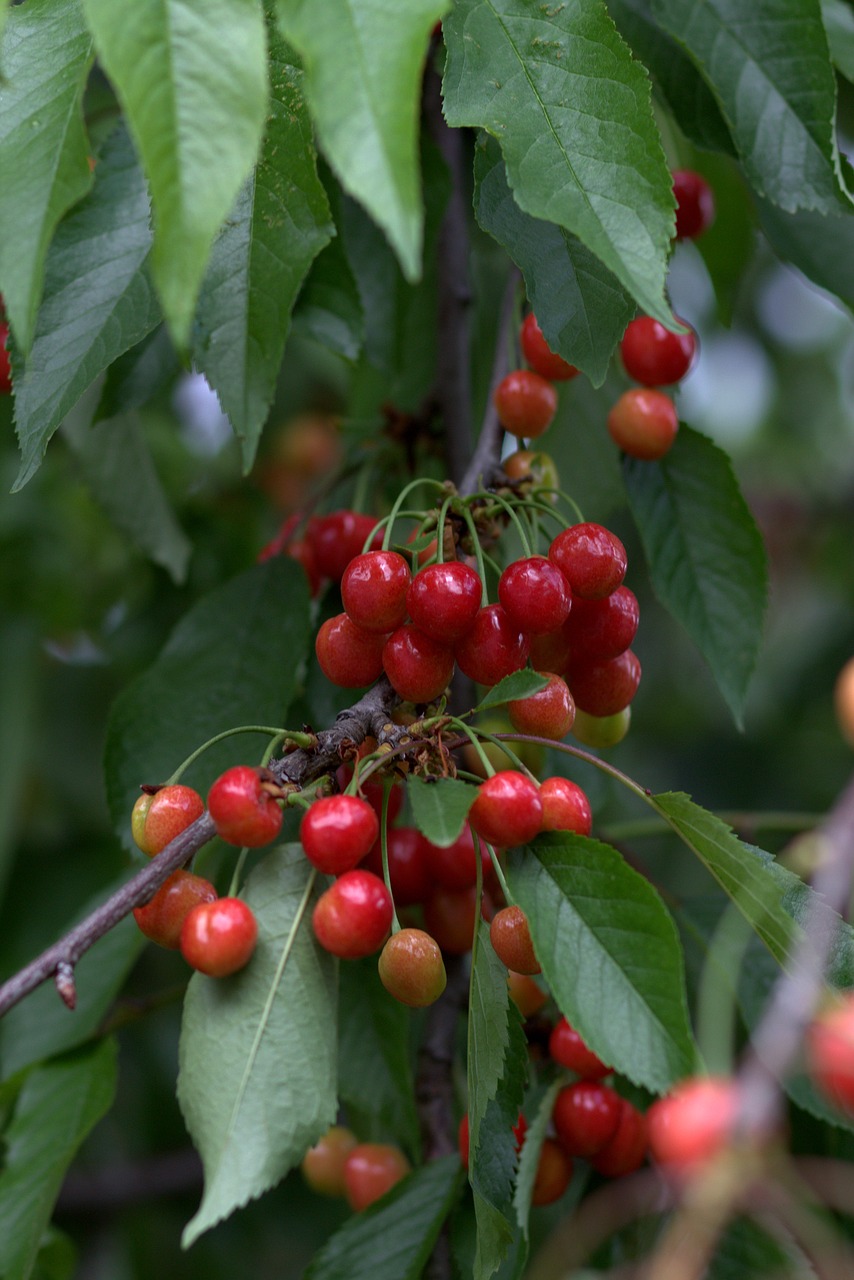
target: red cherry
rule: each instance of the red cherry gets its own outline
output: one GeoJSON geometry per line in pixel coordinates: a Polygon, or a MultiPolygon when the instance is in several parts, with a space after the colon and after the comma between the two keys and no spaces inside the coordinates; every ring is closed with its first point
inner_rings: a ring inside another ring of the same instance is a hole
{"type": "MultiPolygon", "coordinates": [[[[444,848],[425,840],[425,858],[430,876],[437,886],[451,890],[467,889],[476,884],[477,874],[477,859],[471,827],[466,823],[460,835],[450,846],[444,848]]],[[[481,845],[481,856],[482,872],[485,877],[491,870],[491,860],[488,852],[481,845]]]]}
{"type": "Polygon", "coordinates": [[[147,903],[133,910],[133,914],[140,931],[148,938],[164,948],[175,950],[179,949],[182,926],[189,911],[201,902],[211,902],[217,899],[217,891],[211,882],[184,870],[177,870],[170,875],[147,903]]]}
{"type": "Polygon", "coordinates": [[[583,523],[568,528],[556,536],[549,549],[549,557],[567,578],[574,597],[599,598],[610,594],[620,585],[625,575],[627,564],[625,548],[617,536],[602,526],[592,523],[583,523]]]}
{"type": "Polygon", "coordinates": [[[654,1103],[646,1115],[651,1153],[658,1162],[678,1172],[687,1172],[700,1169],[726,1147],[738,1110],[738,1089],[734,1080],[720,1077],[690,1078],[680,1083],[672,1093],[654,1103]]]}
{"type": "Polygon", "coordinates": [[[542,1206],[553,1203],[564,1194],[572,1178],[573,1166],[569,1157],[556,1140],[546,1137],[542,1144],[531,1197],[531,1206],[542,1206]]]}
{"type": "Polygon", "coordinates": [[[520,332],[520,343],[525,359],[534,371],[550,381],[560,381],[569,380],[577,376],[579,372],[577,368],[552,351],[548,345],[534,314],[530,312],[523,321],[520,332]]]}
{"type": "MultiPolygon", "coordinates": [[[[696,354],[696,335],[690,327],[688,333],[674,333],[653,317],[640,316],[630,322],[622,338],[620,348],[624,368],[631,378],[647,387],[673,384],[684,378],[693,364],[696,354]]],[[[674,317],[683,324],[682,318],[674,317]]]]}
{"type": "Polygon", "coordinates": [[[428,703],[442,694],[449,684],[454,669],[454,650],[427,635],[410,623],[398,628],[386,641],[382,656],[384,670],[392,686],[402,699],[414,703],[428,703]]]}
{"type": "Polygon", "coordinates": [[[384,986],[394,998],[410,1007],[425,1007],[435,1002],[445,989],[447,978],[441,951],[435,940],[424,931],[416,928],[402,929],[387,941],[381,953],[378,964],[380,978],[384,986]]]}
{"type": "Polygon", "coordinates": [[[600,661],[616,657],[627,650],[635,638],[639,621],[639,608],[637,598],[630,589],[622,585],[609,595],[592,601],[579,596],[574,600],[573,609],[563,628],[563,637],[566,642],[570,659],[600,661]]]}
{"type": "Polygon", "coordinates": [[[490,925],[490,937],[493,948],[497,956],[506,967],[520,974],[531,975],[539,973],[541,969],[535,954],[527,917],[520,907],[513,905],[499,910],[493,918],[490,925]]]}
{"type": "Polygon", "coordinates": [[[344,1178],[347,1201],[351,1209],[357,1212],[365,1209],[388,1192],[412,1170],[405,1155],[396,1147],[387,1144],[363,1143],[353,1148],[346,1158],[344,1166],[344,1178]]]}
{"type": "Polygon", "coordinates": [[[557,1097],[553,1112],[553,1120],[558,1138],[568,1154],[589,1158],[599,1153],[615,1134],[621,1114],[621,1098],[616,1092],[600,1082],[583,1080],[561,1090],[557,1097]]]}
{"type": "Polygon", "coordinates": [[[132,825],[136,842],[148,856],[154,856],[161,851],[178,835],[203,814],[205,805],[197,791],[181,784],[172,784],[163,787],[153,795],[140,797],[135,804],[132,825]],[[142,820],[140,833],[138,819],[141,815],[142,820]]]}
{"type": "Polygon", "coordinates": [[[818,1015],[812,1023],[806,1035],[806,1052],[809,1073],[814,1085],[832,1104],[850,1115],[854,1115],[854,998],[846,996],[840,1004],[818,1015]]]}
{"type": "Polygon", "coordinates": [[[228,843],[238,846],[259,847],[270,843],[278,834],[282,824],[282,809],[266,788],[260,770],[249,766],[237,766],[228,770],[215,781],[208,793],[208,809],[220,837],[228,843]]]}
{"type": "Polygon", "coordinates": [[[586,1079],[597,1080],[611,1073],[611,1068],[603,1063],[587,1046],[580,1035],[569,1023],[565,1017],[561,1017],[552,1030],[549,1041],[549,1054],[556,1062],[586,1079]]]}
{"type": "Polygon", "coordinates": [[[338,875],[355,867],[368,852],[379,835],[379,823],[376,813],[368,802],[355,796],[338,795],[317,799],[301,818],[299,836],[308,860],[319,870],[327,874],[338,875]]]}
{"type": "MultiPolygon", "coordinates": [[[[382,814],[383,795],[384,789],[383,783],[374,776],[359,784],[359,793],[371,806],[379,818],[382,814]]],[[[388,803],[388,822],[393,823],[399,814],[403,804],[403,788],[396,783],[390,787],[388,803]]],[[[353,776],[353,765],[344,763],[336,771],[336,782],[342,792],[346,790],[353,776]]]]}
{"type": "Polygon", "coordinates": [[[501,424],[505,430],[519,437],[533,438],[542,434],[552,422],[557,409],[557,395],[551,382],[532,370],[516,370],[506,375],[499,384],[494,394],[494,404],[501,424]]]}
{"type": "Polygon", "coordinates": [[[555,630],[561,626],[569,614],[572,602],[569,585],[561,570],[551,561],[541,555],[514,561],[502,572],[498,586],[499,600],[512,622],[522,631],[528,634],[544,634],[555,630]]]}
{"type": "MultiPolygon", "coordinates": [[[[471,951],[476,917],[476,890],[473,886],[462,890],[435,889],[424,903],[424,927],[446,954],[463,955],[471,951]]],[[[481,914],[486,917],[491,911],[491,903],[484,892],[482,899],[481,914]]]]}
{"type": "MultiPolygon", "coordinates": [[[[423,903],[432,891],[433,881],[430,870],[427,842],[417,829],[410,827],[390,828],[387,833],[387,850],[390,884],[395,903],[399,907],[423,903]]],[[[378,839],[364,859],[363,867],[380,877],[383,875],[381,845],[378,839]]]]}
{"type": "Polygon", "coordinates": [[[616,1130],[613,1136],[591,1161],[593,1168],[602,1175],[609,1177],[618,1177],[636,1171],[642,1164],[646,1155],[648,1144],[648,1138],[646,1118],[627,1099],[621,1099],[621,1110],[616,1130]]]}
{"type": "MultiPolygon", "coordinates": [[[[336,582],[340,581],[350,561],[362,552],[365,543],[376,523],[376,519],[372,516],[345,509],[336,511],[316,519],[310,527],[310,537],[314,550],[318,569],[323,576],[336,582]]],[[[382,531],[377,532],[370,547],[380,549],[382,542],[382,531]]]]}
{"type": "Polygon", "coordinates": [[[509,993],[524,1019],[531,1018],[541,1010],[548,1001],[548,995],[539,986],[531,976],[508,970],[508,983],[509,993]]]}
{"type": "Polygon", "coordinates": [[[323,622],[318,632],[315,643],[315,652],[323,674],[335,685],[345,688],[359,688],[373,683],[383,673],[382,652],[387,636],[365,631],[354,624],[345,612],[323,622]]]}
{"type": "Polygon", "coordinates": [[[388,933],[393,917],[392,899],[383,881],[371,872],[361,869],[344,872],[321,896],[314,907],[312,919],[314,931],[318,941],[326,950],[343,959],[353,959],[372,954],[380,948],[388,933]]]}
{"type": "Polygon", "coordinates": [[[367,631],[387,633],[402,625],[407,615],[406,598],[411,579],[410,567],[398,552],[379,550],[359,555],[350,561],[341,580],[341,592],[345,610],[355,624],[367,631]]]}
{"type": "MultiPolygon", "coordinates": [[[[528,480],[534,493],[543,490],[555,490],[559,488],[559,476],[555,462],[551,455],[543,451],[533,451],[525,449],[517,449],[501,462],[502,468],[509,479],[515,481],[528,480]]],[[[547,495],[547,500],[553,502],[557,501],[557,495],[552,493],[547,495]]]]}
{"type": "MultiPolygon", "coordinates": [[[[566,633],[569,621],[573,614],[569,617],[562,627],[555,631],[540,635],[532,636],[529,658],[532,668],[539,673],[549,673],[563,676],[569,660],[570,652],[566,633]]],[[[573,598],[573,612],[580,602],[582,597],[573,598]]]]}
{"type": "Polygon", "coordinates": [[[641,664],[631,649],[615,658],[599,662],[587,662],[571,663],[566,677],[577,708],[590,715],[601,717],[611,716],[627,707],[636,694],[641,677],[641,664]]]}
{"type": "Polygon", "coordinates": [[[676,239],[692,239],[697,237],[713,223],[715,215],[715,205],[713,193],[708,183],[699,173],[689,170],[678,170],[673,173],[673,192],[676,199],[676,239]]]}
{"type": "Polygon", "coordinates": [[[11,364],[8,349],[9,327],[7,323],[0,323],[0,394],[10,394],[12,390],[12,375],[11,364]]]}
{"type": "Polygon", "coordinates": [[[501,604],[492,604],[480,609],[472,627],[464,637],[457,642],[454,650],[456,661],[463,673],[478,684],[489,686],[497,684],[501,679],[524,666],[530,649],[530,640],[509,617],[501,604]]]}
{"type": "Polygon", "coordinates": [[[346,1190],[344,1176],[344,1167],[347,1157],[357,1144],[357,1137],[347,1128],[338,1125],[332,1127],[306,1152],[301,1164],[301,1170],[306,1182],[315,1192],[332,1197],[344,1197],[346,1190]]]}
{"type": "Polygon", "coordinates": [[[548,677],[549,683],[542,690],[524,699],[512,700],[507,704],[508,715],[514,728],[520,733],[544,737],[557,741],[563,739],[571,730],[575,717],[575,705],[568,686],[560,676],[546,672],[539,672],[548,677]]]}
{"type": "Polygon", "coordinates": [[[479,785],[477,797],[469,812],[469,821],[476,833],[490,844],[505,847],[525,844],[532,840],[541,828],[543,810],[537,785],[524,775],[514,770],[505,770],[496,773],[479,785]]]}
{"type": "Polygon", "coordinates": [[[414,577],[407,593],[407,607],[412,620],[422,632],[444,643],[452,643],[464,635],[472,626],[480,608],[482,585],[479,575],[468,565],[459,560],[426,566],[414,577]]]}
{"type": "Polygon", "coordinates": [[[666,455],[672,447],[679,428],[678,415],[673,401],[663,392],[646,388],[634,388],[624,393],[610,409],[607,419],[607,429],[613,441],[625,454],[643,461],[657,460],[666,455]]]}
{"type": "Polygon", "coordinates": [[[254,952],[257,940],[257,921],[250,907],[239,898],[225,897],[209,902],[204,902],[193,908],[185,918],[180,937],[180,949],[186,961],[195,969],[209,976],[222,977],[236,972],[246,965],[254,952]]]}
{"type": "Polygon", "coordinates": [[[541,831],[567,831],[586,836],[590,835],[592,824],[591,803],[582,788],[570,780],[560,777],[549,777],[542,782],[539,789],[543,812],[541,831]]]}

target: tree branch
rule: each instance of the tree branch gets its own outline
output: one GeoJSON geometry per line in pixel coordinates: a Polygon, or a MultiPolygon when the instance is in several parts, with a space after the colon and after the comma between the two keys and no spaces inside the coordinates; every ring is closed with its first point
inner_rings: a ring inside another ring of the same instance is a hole
{"type": "Polygon", "coordinates": [[[486,409],[476,447],[460,483],[460,491],[465,494],[475,492],[478,488],[487,487],[493,482],[498,465],[501,445],[504,432],[499,422],[494,403],[494,392],[508,370],[507,350],[517,291],[521,277],[517,268],[512,267],[500,308],[496,338],[494,358],[486,409]]]}

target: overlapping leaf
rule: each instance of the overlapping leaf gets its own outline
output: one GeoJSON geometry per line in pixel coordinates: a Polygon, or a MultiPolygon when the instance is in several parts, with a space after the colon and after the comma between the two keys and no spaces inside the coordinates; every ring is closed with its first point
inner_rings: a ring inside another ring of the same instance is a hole
{"type": "Polygon", "coordinates": [[[337,1107],[337,961],[317,944],[309,923],[315,875],[299,844],[274,849],[251,873],[242,896],[255,913],[259,931],[258,947],[246,968],[226,979],[212,979],[200,974],[192,978],[186,996],[180,1045],[179,1104],[204,1165],[205,1185],[201,1207],[184,1231],[185,1247],[214,1224],[277,1183],[334,1121],[337,1107]]]}
{"type": "Polygon", "coordinates": [[[448,847],[459,837],[470,809],[477,795],[476,788],[457,779],[444,779],[437,783],[430,783],[414,775],[407,778],[407,795],[412,808],[414,824],[431,842],[442,847],[448,847]]]}
{"type": "Polygon", "coordinates": [[[788,215],[768,201],[759,202],[759,216],[763,231],[777,254],[794,265],[815,284],[838,297],[850,310],[854,310],[854,215],[828,217],[818,213],[802,211],[788,215]]]}

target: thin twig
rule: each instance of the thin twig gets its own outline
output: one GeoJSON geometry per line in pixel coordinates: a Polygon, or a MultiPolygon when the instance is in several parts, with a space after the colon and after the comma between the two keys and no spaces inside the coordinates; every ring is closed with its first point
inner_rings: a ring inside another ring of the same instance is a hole
{"type": "Polygon", "coordinates": [[[498,465],[503,429],[500,425],[494,403],[494,392],[508,370],[507,350],[511,323],[513,318],[516,296],[521,276],[515,266],[510,273],[500,309],[496,338],[494,359],[486,409],[476,447],[460,484],[460,492],[470,493],[491,483],[498,465]]]}

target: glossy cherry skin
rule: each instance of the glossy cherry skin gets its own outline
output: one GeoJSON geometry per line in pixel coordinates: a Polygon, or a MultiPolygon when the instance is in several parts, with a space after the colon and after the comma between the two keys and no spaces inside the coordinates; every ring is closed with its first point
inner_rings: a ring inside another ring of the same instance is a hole
{"type": "Polygon", "coordinates": [[[631,649],[615,658],[600,662],[571,663],[566,677],[577,708],[591,715],[604,717],[620,712],[631,702],[635,695],[641,679],[641,664],[631,649]]]}
{"type": "Polygon", "coordinates": [[[714,195],[707,181],[697,172],[690,170],[678,170],[673,172],[673,192],[676,199],[676,239],[692,239],[698,237],[713,223],[715,215],[714,195]]]}
{"type": "Polygon", "coordinates": [[[549,1040],[549,1053],[553,1060],[585,1079],[598,1080],[611,1073],[611,1068],[605,1064],[589,1049],[580,1035],[569,1023],[565,1017],[561,1017],[552,1030],[549,1040]]]}
{"type": "Polygon", "coordinates": [[[597,1155],[616,1132],[621,1112],[621,1099],[615,1091],[600,1082],[583,1080],[561,1090],[556,1099],[553,1114],[553,1121],[558,1138],[568,1154],[589,1158],[597,1155]]]}
{"type": "Polygon", "coordinates": [[[344,1175],[346,1198],[351,1209],[358,1212],[365,1209],[388,1192],[412,1170],[409,1161],[399,1148],[387,1144],[363,1143],[352,1149],[345,1160],[344,1175]]]}
{"type": "Polygon", "coordinates": [[[727,1146],[738,1108],[738,1092],[735,1080],[719,1077],[690,1078],[680,1083],[672,1093],[654,1103],[646,1114],[650,1151],[656,1161],[675,1172],[689,1172],[701,1169],[727,1146]]]}
{"type": "Polygon", "coordinates": [[[672,447],[678,432],[679,420],[674,402],[663,392],[649,388],[635,388],[624,392],[610,410],[607,419],[607,429],[613,441],[625,454],[643,461],[653,461],[664,457],[672,447]]]}
{"type": "Polygon", "coordinates": [[[345,612],[323,622],[318,632],[315,643],[315,652],[323,674],[334,684],[343,688],[359,688],[373,683],[383,673],[382,652],[387,637],[382,634],[368,632],[356,626],[345,612]]]}
{"type": "Polygon", "coordinates": [[[301,1170],[307,1184],[316,1192],[323,1195],[344,1198],[346,1191],[344,1176],[344,1166],[348,1155],[358,1145],[356,1135],[346,1127],[337,1125],[332,1127],[306,1152],[301,1164],[301,1170]]]}
{"type": "Polygon", "coordinates": [[[512,700],[507,704],[508,715],[514,728],[520,733],[548,738],[557,741],[562,740],[571,730],[575,717],[575,704],[566,682],[554,673],[540,672],[548,677],[549,682],[544,689],[524,699],[512,700]]]}
{"type": "Polygon", "coordinates": [[[507,847],[529,843],[540,830],[543,810],[537,785],[517,770],[504,770],[483,781],[478,788],[478,794],[469,812],[469,821],[476,834],[494,846],[507,847]]]}
{"type": "Polygon", "coordinates": [[[573,1169],[572,1162],[562,1147],[555,1139],[546,1137],[542,1144],[531,1197],[531,1206],[542,1206],[553,1203],[563,1195],[572,1179],[573,1169]]]}
{"type": "Polygon", "coordinates": [[[397,628],[385,643],[382,656],[384,670],[392,686],[402,699],[417,704],[429,703],[442,694],[449,684],[454,668],[454,652],[452,648],[432,638],[410,623],[397,628]]]}
{"type": "MultiPolygon", "coordinates": [[[[400,827],[387,830],[387,851],[390,883],[394,901],[398,908],[423,903],[433,890],[433,879],[430,868],[427,842],[417,829],[410,827],[400,827]]],[[[382,878],[383,874],[381,844],[378,838],[362,863],[364,868],[382,878]]]]}
{"type": "Polygon", "coordinates": [[[391,925],[393,914],[392,900],[383,881],[369,871],[357,868],[341,875],[319,898],[314,908],[312,919],[313,928],[318,941],[326,950],[342,959],[353,959],[372,954],[383,945],[391,925]]]}
{"type": "Polygon", "coordinates": [[[0,323],[0,394],[6,395],[12,392],[12,377],[11,364],[8,349],[9,328],[6,323],[0,323]]]}
{"type": "Polygon", "coordinates": [[[411,572],[406,561],[398,552],[378,550],[358,555],[350,561],[341,579],[341,592],[345,611],[355,624],[370,632],[389,633],[401,625],[407,617],[407,593],[411,580],[411,572]]]}
{"type": "Polygon", "coordinates": [[[592,814],[589,800],[582,788],[570,780],[560,777],[549,777],[540,784],[540,795],[543,811],[541,831],[567,831],[586,836],[590,835],[592,824],[592,814]]]}
{"type": "Polygon", "coordinates": [[[535,981],[532,976],[508,970],[508,987],[510,995],[520,1012],[523,1018],[530,1018],[540,1011],[548,1002],[549,997],[535,981]]]}
{"type": "Polygon", "coordinates": [[[283,816],[280,806],[266,788],[259,769],[248,766],[236,766],[219,777],[210,788],[208,795],[208,810],[216,826],[217,834],[228,843],[238,846],[261,847],[275,839],[281,828],[283,816]]]}
{"type": "Polygon", "coordinates": [[[520,332],[520,344],[526,361],[536,373],[551,381],[562,381],[569,380],[577,376],[579,372],[577,368],[552,351],[548,345],[534,314],[530,312],[523,321],[520,332]]]}
{"type": "Polygon", "coordinates": [[[141,796],[135,804],[132,825],[135,842],[149,856],[154,856],[161,851],[178,835],[203,814],[205,806],[201,796],[192,788],[179,784],[164,786],[152,796],[141,796]],[[142,816],[142,824],[137,820],[142,816]]]}
{"type": "Polygon", "coordinates": [[[627,586],[621,585],[612,593],[602,598],[593,600],[577,597],[574,602],[572,611],[563,628],[563,636],[567,645],[570,660],[602,661],[618,656],[630,647],[637,632],[639,621],[639,608],[637,598],[627,586]]]}
{"type": "Polygon", "coordinates": [[[587,522],[570,527],[556,536],[549,549],[549,557],[567,578],[574,597],[597,598],[609,595],[622,583],[628,565],[625,549],[619,538],[609,530],[598,524],[587,522]]]}
{"type": "Polygon", "coordinates": [[[491,687],[507,675],[524,667],[530,648],[530,640],[509,617],[500,604],[492,604],[480,609],[470,630],[454,647],[456,661],[463,673],[479,684],[491,687]]]}
{"type": "Polygon", "coordinates": [[[434,939],[422,929],[404,928],[392,936],[383,947],[378,964],[379,976],[386,990],[400,1002],[410,1007],[425,1007],[435,1002],[445,989],[447,978],[440,948],[434,939]]]}
{"type": "MultiPolygon", "coordinates": [[[[376,523],[376,519],[372,516],[343,509],[318,518],[310,526],[310,538],[315,554],[318,569],[323,576],[336,582],[340,581],[350,561],[362,552],[365,543],[376,523]]],[[[371,549],[380,549],[382,541],[382,530],[372,540],[371,549]]]]}
{"type": "Polygon", "coordinates": [[[593,1168],[602,1175],[609,1177],[619,1177],[635,1171],[643,1164],[648,1148],[648,1138],[646,1118],[627,1099],[621,1099],[621,1110],[616,1130],[613,1136],[591,1161],[593,1168]]]}
{"type": "Polygon", "coordinates": [[[317,799],[301,818],[299,835],[308,860],[319,870],[327,874],[338,875],[353,868],[363,859],[379,836],[379,822],[376,812],[368,802],[355,796],[338,795],[317,799]]]}
{"type": "MultiPolygon", "coordinates": [[[[655,387],[679,382],[689,371],[695,359],[697,346],[695,332],[691,329],[686,333],[674,333],[653,317],[640,316],[630,322],[621,341],[620,348],[623,365],[629,377],[647,387],[655,387]]],[[[683,324],[681,318],[675,317],[683,324]]]]}
{"type": "Polygon", "coordinates": [[[532,370],[516,370],[506,375],[499,384],[494,394],[494,403],[500,423],[506,431],[519,437],[536,438],[546,430],[554,418],[557,408],[557,395],[551,382],[532,370]]]}
{"type": "Polygon", "coordinates": [[[490,924],[490,939],[496,955],[507,968],[521,974],[532,975],[539,973],[541,969],[535,954],[527,917],[520,907],[512,905],[497,911],[490,924]]]}
{"type": "Polygon", "coordinates": [[[808,1030],[806,1038],[806,1052],[809,1074],[815,1087],[835,1106],[849,1115],[854,1115],[854,998],[848,994],[838,1006],[832,1007],[815,1018],[808,1030]]]}
{"type": "MultiPolygon", "coordinates": [[[[436,886],[451,890],[467,889],[476,884],[477,874],[477,859],[471,827],[466,823],[460,835],[450,846],[442,847],[425,840],[425,857],[430,875],[436,886]]],[[[482,875],[487,876],[491,870],[491,861],[488,851],[481,845],[481,855],[482,875]]]]}
{"type": "Polygon", "coordinates": [[[248,963],[255,949],[258,931],[256,918],[250,907],[239,898],[226,897],[195,906],[185,918],[180,937],[180,949],[186,961],[197,970],[211,977],[224,977],[239,971],[248,963]]]}
{"type": "Polygon", "coordinates": [[[443,643],[450,644],[462,637],[473,625],[481,605],[482,587],[481,579],[475,570],[460,560],[427,566],[419,571],[413,579],[407,593],[407,608],[412,621],[422,632],[443,643]]]}
{"type": "Polygon", "coordinates": [[[218,895],[214,885],[209,881],[184,870],[177,870],[170,875],[147,903],[133,910],[133,916],[141,932],[152,941],[165,948],[173,950],[179,949],[181,932],[185,918],[191,909],[200,903],[215,901],[218,895]]]}
{"type": "Polygon", "coordinates": [[[498,588],[499,600],[508,616],[518,629],[528,634],[548,633],[560,627],[569,615],[572,599],[568,582],[558,567],[546,557],[534,556],[515,561],[506,567],[499,580],[498,588]]]}

